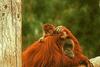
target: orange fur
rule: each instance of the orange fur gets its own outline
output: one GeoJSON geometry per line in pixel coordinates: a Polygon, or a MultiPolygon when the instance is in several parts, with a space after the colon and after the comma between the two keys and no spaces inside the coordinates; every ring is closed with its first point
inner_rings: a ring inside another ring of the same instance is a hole
{"type": "Polygon", "coordinates": [[[83,55],[83,53],[79,43],[75,36],[71,33],[71,31],[66,28],[67,27],[62,26],[62,30],[60,31],[65,32],[67,32],[65,33],[69,36],[68,37],[71,41],[74,47],[74,51],[73,51],[75,55],[75,56],[72,60],[69,65],[71,66],[69,67],[74,66],[80,66],[81,64],[80,63],[84,64],[85,65],[87,66],[85,67],[91,67],[91,65],[87,57],[83,55]]]}
{"type": "Polygon", "coordinates": [[[23,57],[22,55],[23,61],[23,67],[68,67],[70,66],[66,66],[67,61],[68,63],[67,59],[71,60],[64,54],[64,52],[62,50],[63,46],[62,39],[59,37],[62,35],[58,34],[55,34],[44,38],[44,41],[42,42],[38,41],[34,43],[30,46],[23,52],[23,57]]]}
{"type": "Polygon", "coordinates": [[[70,61],[66,61],[69,59],[70,60],[64,53],[63,51],[64,39],[61,38],[62,34],[63,33],[56,33],[55,31],[55,27],[51,25],[47,24],[45,24],[43,28],[43,29],[46,33],[45,32],[46,37],[43,38],[42,41],[39,41],[39,40],[34,43],[26,49],[23,53],[22,57],[23,65],[22,67],[66,67],[66,63],[70,61]]]}
{"type": "MultiPolygon", "coordinates": [[[[90,67],[89,62],[87,57],[83,55],[82,50],[80,46],[78,41],[69,30],[65,27],[64,26],[62,32],[58,33],[54,33],[51,35],[46,36],[48,37],[44,37],[42,43],[41,41],[37,41],[27,48],[23,53],[22,57],[23,65],[22,67],[81,67],[80,63],[81,61],[89,67],[90,67]],[[73,52],[75,53],[75,57],[72,59],[71,60],[68,56],[67,57],[63,51],[63,47],[65,39],[66,38],[62,39],[61,37],[63,32],[67,32],[65,33],[68,34],[69,37],[67,38],[70,38],[72,43],[74,47],[73,52]]],[[[44,32],[46,28],[47,29],[46,27],[44,30],[44,32]]],[[[53,33],[55,31],[54,29],[53,33]]],[[[50,29],[52,29],[51,27],[50,29]]]]}

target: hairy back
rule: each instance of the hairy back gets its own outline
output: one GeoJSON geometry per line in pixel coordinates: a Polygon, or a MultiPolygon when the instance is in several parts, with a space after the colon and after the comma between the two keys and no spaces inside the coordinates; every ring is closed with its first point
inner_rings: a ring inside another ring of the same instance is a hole
{"type": "Polygon", "coordinates": [[[34,43],[26,49],[23,53],[23,67],[66,67],[67,60],[65,60],[69,57],[65,56],[65,55],[63,51],[62,52],[63,44],[61,41],[63,40],[60,39],[60,35],[56,34],[58,35],[54,34],[56,35],[52,35],[45,38],[44,39],[42,42],[38,41],[34,43]]]}

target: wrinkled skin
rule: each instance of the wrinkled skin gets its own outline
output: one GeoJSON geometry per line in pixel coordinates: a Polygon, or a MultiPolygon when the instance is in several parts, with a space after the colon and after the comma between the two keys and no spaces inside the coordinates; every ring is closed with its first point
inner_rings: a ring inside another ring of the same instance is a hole
{"type": "MultiPolygon", "coordinates": [[[[84,55],[83,54],[82,50],[78,41],[75,36],[71,33],[72,32],[65,27],[63,26],[59,26],[55,29],[59,32],[61,32],[66,33],[67,37],[68,38],[69,38],[74,47],[74,50],[73,50],[75,57],[74,55],[74,59],[73,57],[71,62],[69,62],[69,66],[72,67],[92,67],[92,66],[88,58],[84,55]]],[[[67,49],[67,48],[66,47],[66,49],[67,49]]]]}

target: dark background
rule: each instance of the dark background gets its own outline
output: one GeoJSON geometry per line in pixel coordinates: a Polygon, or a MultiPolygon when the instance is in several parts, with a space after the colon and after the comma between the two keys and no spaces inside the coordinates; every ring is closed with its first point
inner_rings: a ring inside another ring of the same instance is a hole
{"type": "Polygon", "coordinates": [[[35,41],[39,39],[42,35],[42,30],[41,28],[42,24],[47,23],[51,23],[57,25],[63,25],[70,29],[72,32],[76,37],[79,41],[81,45],[82,49],[83,47],[84,54],[90,58],[100,55],[100,24],[100,0],[23,0],[23,6],[22,4],[23,10],[22,14],[23,16],[23,28],[22,26],[23,46],[22,44],[23,49],[30,45],[35,41]]]}

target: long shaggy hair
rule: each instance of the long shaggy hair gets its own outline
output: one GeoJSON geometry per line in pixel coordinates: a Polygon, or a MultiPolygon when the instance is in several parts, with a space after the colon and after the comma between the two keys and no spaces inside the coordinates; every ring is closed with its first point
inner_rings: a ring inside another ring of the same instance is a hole
{"type": "Polygon", "coordinates": [[[65,65],[69,62],[67,61],[68,59],[71,60],[64,54],[63,50],[63,48],[64,42],[63,44],[63,39],[60,38],[61,34],[52,34],[54,35],[50,35],[44,38],[42,42],[38,41],[34,43],[30,46],[23,52],[23,57],[22,55],[23,61],[23,67],[70,67],[65,65]]]}
{"type": "MultiPolygon", "coordinates": [[[[91,67],[90,64],[90,63],[87,57],[83,55],[82,50],[78,41],[66,27],[63,27],[63,31],[62,29],[59,33],[54,31],[53,30],[53,34],[52,35],[48,35],[42,39],[42,41],[39,40],[34,43],[30,46],[23,52],[22,59],[23,63],[22,67],[81,67],[82,64],[86,65],[86,67],[91,67]],[[66,38],[62,38],[64,32],[66,32],[66,33],[70,39],[73,45],[73,53],[75,54],[74,58],[70,59],[72,58],[70,58],[66,55],[65,54],[63,48],[63,47],[65,43],[66,38]]],[[[50,32],[52,31],[51,29],[50,32]]]]}

